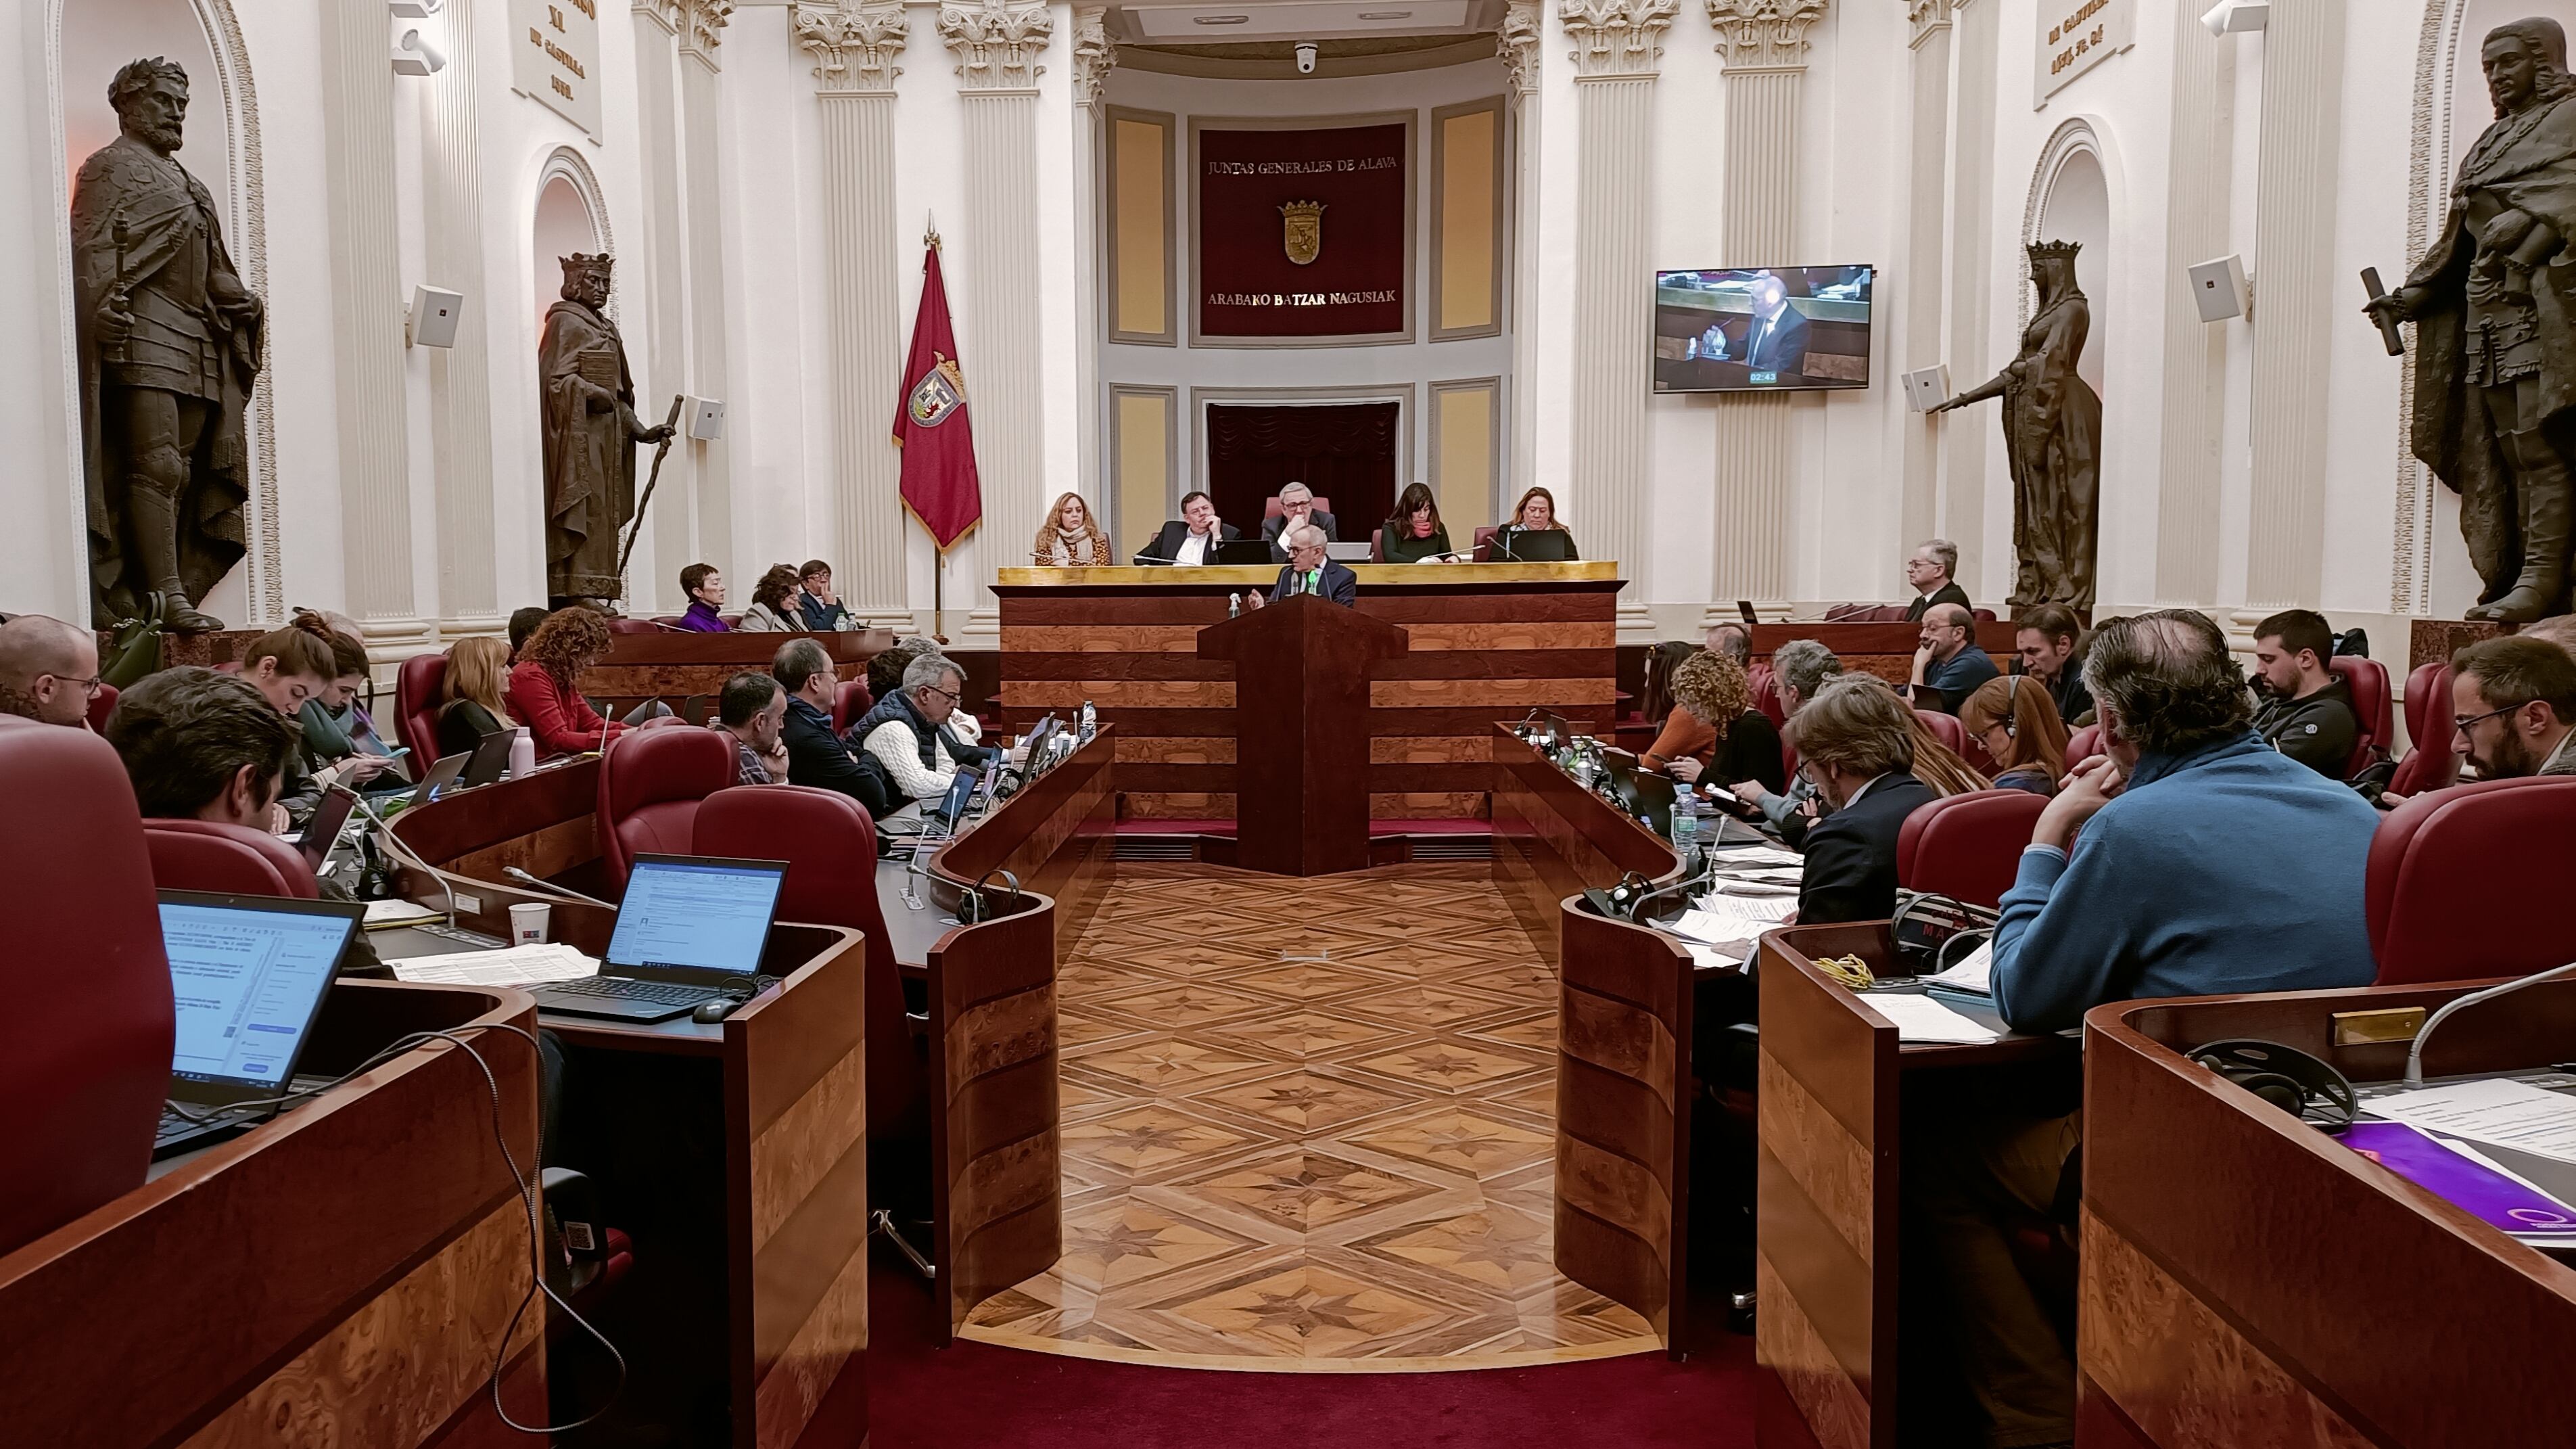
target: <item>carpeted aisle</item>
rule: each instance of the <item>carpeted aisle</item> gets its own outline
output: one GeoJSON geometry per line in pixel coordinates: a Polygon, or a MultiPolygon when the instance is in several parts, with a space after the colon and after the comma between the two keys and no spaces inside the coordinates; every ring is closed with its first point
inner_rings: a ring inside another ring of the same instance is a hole
{"type": "Polygon", "coordinates": [[[1752,1444],[1752,1341],[1715,1327],[1716,1312],[1702,1313],[1701,1349],[1683,1364],[1654,1353],[1535,1368],[1404,1374],[1228,1372],[1136,1366],[1006,1349],[962,1340],[945,1349],[930,1348],[933,1301],[929,1287],[881,1252],[871,1265],[870,1440],[873,1449],[1350,1449],[1360,1446],[1424,1449],[1533,1446],[1537,1449],[1744,1449],[1752,1444]]]}

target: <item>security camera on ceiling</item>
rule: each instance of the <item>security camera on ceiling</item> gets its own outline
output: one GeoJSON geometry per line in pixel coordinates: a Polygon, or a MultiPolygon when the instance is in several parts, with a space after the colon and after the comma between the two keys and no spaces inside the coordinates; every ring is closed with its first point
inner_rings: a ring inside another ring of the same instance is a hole
{"type": "Polygon", "coordinates": [[[1310,75],[1315,72],[1319,51],[1318,43],[1311,41],[1300,41],[1295,44],[1294,51],[1298,72],[1302,75],[1310,75]]]}

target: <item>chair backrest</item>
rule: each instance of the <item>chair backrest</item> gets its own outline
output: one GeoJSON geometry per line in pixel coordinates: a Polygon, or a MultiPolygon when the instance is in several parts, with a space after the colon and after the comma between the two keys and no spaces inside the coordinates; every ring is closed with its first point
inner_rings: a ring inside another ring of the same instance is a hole
{"type": "MultiPolygon", "coordinates": [[[[1284,510],[1275,494],[1264,500],[1264,522],[1284,516],[1284,510]]],[[[1312,500],[1312,507],[1315,512],[1332,513],[1330,498],[1320,495],[1315,495],[1312,500]]]]}
{"type": "Polygon", "coordinates": [[[111,684],[102,683],[95,694],[91,696],[86,705],[86,721],[92,731],[103,734],[121,692],[118,687],[111,684]]]}
{"type": "Polygon", "coordinates": [[[1989,608],[1978,607],[1971,610],[1972,620],[1979,623],[1988,623],[1997,622],[1997,617],[1994,611],[1989,608]]]}
{"type": "Polygon", "coordinates": [[[2070,769],[2080,763],[2103,753],[2101,741],[2102,733],[2099,724],[2080,726],[2071,732],[2065,755],[2065,761],[2070,769]]]}
{"type": "Polygon", "coordinates": [[[1372,529],[1370,539],[1370,550],[1369,561],[1373,563],[1384,563],[1383,540],[1384,530],[1382,526],[1372,529]]]}
{"type": "Polygon", "coordinates": [[[693,821],[703,799],[736,783],[737,765],[731,735],[706,728],[668,728],[622,734],[612,741],[600,767],[596,814],[601,854],[614,884],[621,892],[637,852],[692,854],[693,821]]]}
{"type": "Polygon", "coordinates": [[[1914,810],[1901,826],[1897,852],[1897,870],[1899,887],[1943,894],[1966,903],[1993,908],[2017,877],[2019,858],[2048,799],[2029,791],[1998,789],[1939,798],[1914,810]]]}
{"type": "Polygon", "coordinates": [[[622,617],[607,619],[608,630],[613,634],[652,634],[666,632],[650,620],[622,617]]]}
{"type": "Polygon", "coordinates": [[[1947,747],[1964,758],[1967,752],[1967,741],[1964,729],[1955,716],[1937,711],[1917,709],[1915,713],[1947,747]]]}
{"type": "Polygon", "coordinates": [[[882,914],[875,876],[877,863],[874,826],[865,808],[838,792],[791,785],[733,786],[710,795],[698,808],[692,832],[696,854],[788,860],[788,871],[775,912],[779,920],[854,928],[864,933],[867,954],[864,1008],[869,1131],[873,1141],[919,1136],[925,1129],[921,1056],[907,1027],[899,964],[882,914]]]}
{"type": "Polygon", "coordinates": [[[115,752],[97,735],[0,716],[0,873],[10,884],[0,895],[0,936],[9,946],[0,974],[7,977],[13,1009],[0,1025],[0,1083],[17,1115],[0,1148],[0,1256],[142,1185],[170,1076],[174,1032],[173,993],[154,896],[152,865],[131,787],[115,752]]]}
{"type": "Polygon", "coordinates": [[[1784,702],[1780,695],[1772,665],[1766,660],[1757,660],[1747,667],[1747,679],[1752,705],[1770,719],[1775,727],[1785,726],[1787,716],[1784,702]]]}
{"type": "Polygon", "coordinates": [[[2360,728],[2345,776],[2349,778],[2360,773],[2377,753],[2392,748],[2395,736],[2389,679],[2385,665],[2363,656],[2335,656],[2330,662],[2331,669],[2347,683],[2360,728]]]}
{"type": "Polygon", "coordinates": [[[157,888],[303,899],[318,899],[318,884],[313,870],[301,851],[268,832],[233,825],[187,819],[152,819],[144,822],[154,884],[157,888]]]}
{"type": "Polygon", "coordinates": [[[833,725],[836,733],[844,733],[873,707],[874,697],[864,678],[842,681],[837,685],[832,713],[833,725]]]}
{"type": "Polygon", "coordinates": [[[396,719],[400,743],[411,750],[411,767],[417,778],[438,756],[438,719],[448,661],[444,654],[428,653],[405,658],[398,667],[396,683],[396,719]]]}
{"type": "Polygon", "coordinates": [[[2576,778],[2542,777],[2466,784],[2408,800],[2380,822],[2368,855],[2365,914],[2379,982],[2389,984],[2515,976],[2576,961],[2576,913],[2567,909],[2563,892],[2576,873],[2576,778]]]}
{"type": "Polygon", "coordinates": [[[2387,788],[2392,793],[2409,796],[2455,783],[2460,763],[2452,720],[2452,672],[2448,662],[2436,660],[2421,665],[2411,672],[2405,686],[2403,706],[2410,746],[2387,788]]]}
{"type": "Polygon", "coordinates": [[[1497,526],[1478,526],[1473,530],[1472,559],[1477,562],[1489,561],[1497,530],[1497,526]]]}
{"type": "Polygon", "coordinates": [[[1825,616],[1826,622],[1906,622],[1908,605],[1869,605],[1853,603],[1830,607],[1825,616]]]}

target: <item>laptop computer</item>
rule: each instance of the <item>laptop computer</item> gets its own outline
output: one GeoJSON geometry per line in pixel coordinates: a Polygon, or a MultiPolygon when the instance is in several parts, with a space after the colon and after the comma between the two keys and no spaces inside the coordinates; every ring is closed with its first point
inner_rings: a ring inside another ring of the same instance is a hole
{"type": "Polygon", "coordinates": [[[364,911],[360,903],[166,891],[158,892],[159,912],[174,991],[176,1031],[167,1105],[152,1148],[156,1160],[237,1134],[275,1114],[273,1099],[287,1093],[320,1006],[364,911]]]}
{"type": "Polygon", "coordinates": [[[1644,817],[1657,835],[1670,839],[1673,813],[1677,787],[1672,779],[1657,772],[1638,770],[1614,772],[1613,790],[1623,809],[1632,817],[1644,817]]]}
{"type": "Polygon", "coordinates": [[[1260,566],[1273,564],[1270,544],[1266,540],[1254,538],[1219,542],[1210,563],[1227,566],[1260,566]]]}
{"type": "Polygon", "coordinates": [[[1364,540],[1355,542],[1331,542],[1326,545],[1326,558],[1345,563],[1363,563],[1371,561],[1371,544],[1364,540]]]}
{"type": "Polygon", "coordinates": [[[683,1015],[710,998],[747,987],[757,973],[787,867],[786,862],[638,853],[599,975],[551,985],[534,994],[542,1010],[642,1024],[683,1015]]]}
{"type": "Polygon", "coordinates": [[[934,820],[952,826],[962,819],[980,784],[981,770],[975,765],[964,765],[955,771],[948,787],[939,800],[927,806],[925,813],[934,820]]]}
{"type": "Polygon", "coordinates": [[[326,791],[315,807],[296,843],[310,866],[318,873],[338,844],[356,801],[355,796],[345,789],[334,788],[326,791]]]}
{"type": "Polygon", "coordinates": [[[468,759],[461,776],[461,784],[470,787],[487,785],[498,780],[508,766],[510,749],[517,732],[515,728],[504,727],[482,735],[468,759]]]}
{"type": "Polygon", "coordinates": [[[456,783],[472,758],[471,752],[461,752],[439,758],[429,769],[411,795],[406,808],[415,808],[429,803],[456,783]]]}
{"type": "Polygon", "coordinates": [[[1531,530],[1514,528],[1508,538],[1508,554],[1499,540],[1490,557],[1493,562],[1540,562],[1569,561],[1574,557],[1570,533],[1560,529],[1545,529],[1531,530]]]}

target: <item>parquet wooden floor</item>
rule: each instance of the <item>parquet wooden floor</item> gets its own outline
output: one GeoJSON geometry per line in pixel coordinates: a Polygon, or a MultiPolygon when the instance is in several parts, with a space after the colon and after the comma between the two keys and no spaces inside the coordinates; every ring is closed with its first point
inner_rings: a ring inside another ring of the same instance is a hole
{"type": "Polygon", "coordinates": [[[961,1332],[980,1341],[1052,1352],[1174,1365],[1290,1371],[1410,1371],[1479,1368],[1657,1350],[1643,1319],[1558,1275],[1551,1257],[1556,983],[1481,865],[1406,865],[1306,881],[1203,866],[1124,866],[1059,974],[1066,1252],[1055,1268],[985,1302],[961,1332]]]}

